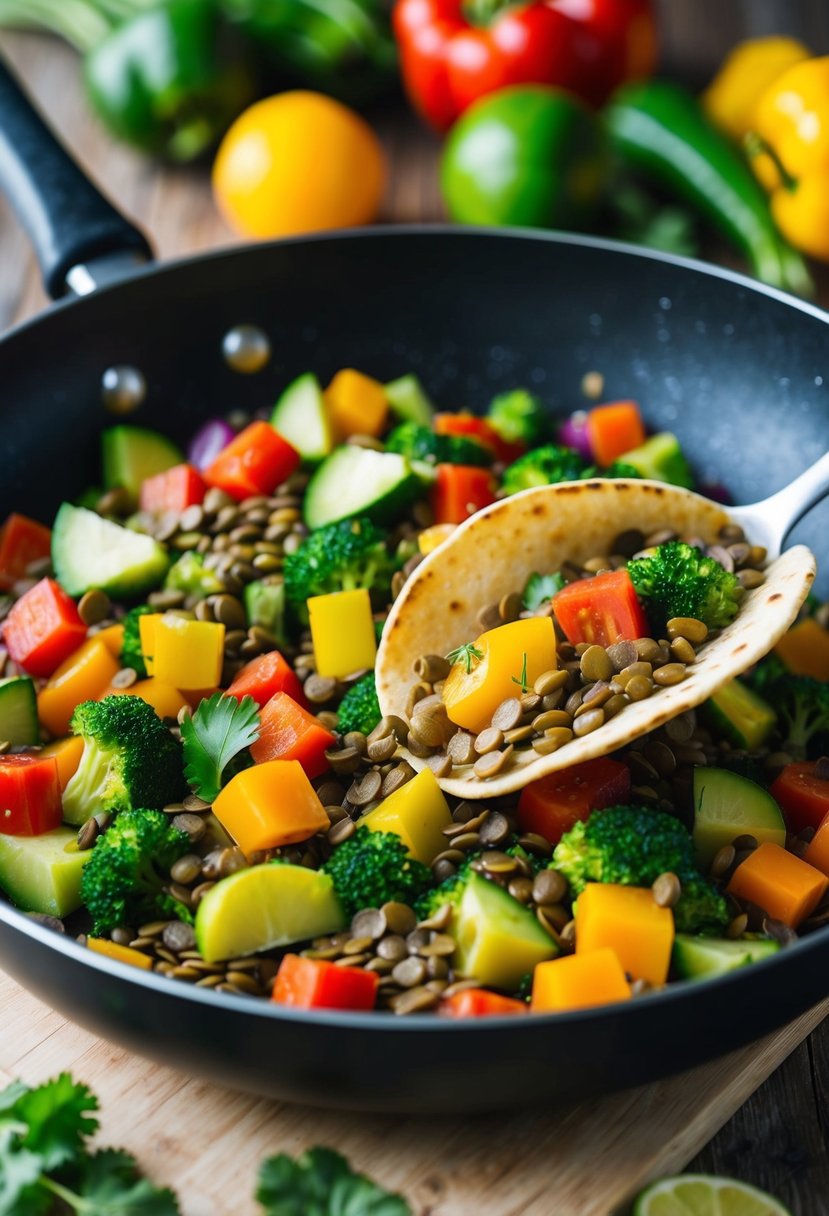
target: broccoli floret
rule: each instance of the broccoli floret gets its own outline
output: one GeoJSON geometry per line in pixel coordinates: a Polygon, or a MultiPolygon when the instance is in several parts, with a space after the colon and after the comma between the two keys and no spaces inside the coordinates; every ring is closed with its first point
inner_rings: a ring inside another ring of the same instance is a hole
{"type": "Polygon", "coordinates": [[[672,872],[678,875],[694,872],[692,839],[682,823],[670,814],[643,806],[622,805],[594,811],[586,821],[579,821],[561,838],[554,851],[552,865],[567,877],[573,895],[579,895],[588,881],[650,886],[661,873],[672,872]]]}
{"type": "Polygon", "coordinates": [[[613,462],[601,471],[600,476],[604,478],[625,478],[642,479],[642,475],[640,471],[633,466],[628,464],[623,459],[613,460],[613,462]]]}
{"type": "Polygon", "coordinates": [[[523,443],[529,448],[542,442],[550,430],[550,418],[540,399],[525,389],[515,389],[498,395],[491,401],[487,413],[487,419],[503,439],[511,443],[523,443]]]}
{"type": "Polygon", "coordinates": [[[438,435],[428,427],[412,422],[406,422],[395,428],[386,439],[386,450],[403,455],[411,461],[418,461],[430,464],[446,463],[473,466],[490,466],[493,461],[493,453],[489,448],[469,437],[457,435],[438,435]]]}
{"type": "Polygon", "coordinates": [[[387,534],[366,518],[335,522],[312,532],[300,545],[294,553],[286,554],[283,571],[286,598],[299,610],[301,618],[306,619],[305,601],[312,596],[363,588],[389,596],[391,579],[397,565],[387,546],[387,534]]]}
{"type": "Polygon", "coordinates": [[[87,701],[76,707],[70,725],[72,732],[83,737],[84,747],[79,767],[64,791],[63,806],[69,820],[77,823],[100,811],[115,813],[140,807],[158,808],[178,800],[184,790],[183,767],[181,748],[150,705],[137,696],[118,695],[106,697],[100,701],[87,701]]]}
{"type": "Polygon", "coordinates": [[[471,863],[482,854],[480,850],[469,854],[455,874],[450,876],[421,894],[414,905],[419,921],[437,914],[445,905],[455,908],[460,902],[473,871],[471,863]]]}
{"type": "Polygon", "coordinates": [[[681,893],[680,898],[673,910],[677,932],[697,934],[703,933],[714,934],[721,933],[727,926],[729,919],[728,908],[725,898],[713,885],[700,875],[695,873],[687,873],[681,879],[681,893]]]}
{"type": "Polygon", "coordinates": [[[135,926],[158,918],[177,917],[191,921],[190,912],[163,890],[169,882],[169,868],[191,848],[187,834],[175,828],[167,814],[151,809],[124,811],[97,840],[82,873],[81,896],[92,918],[95,934],[107,934],[116,926],[128,924],[135,926]]]}
{"type": "Polygon", "coordinates": [[[713,630],[725,627],[737,615],[742,588],[737,578],[712,557],[706,555],[699,549],[680,541],[670,541],[661,545],[651,554],[628,562],[627,569],[652,625],[661,632],[667,620],[676,617],[697,618],[713,630]]]}
{"type": "Polygon", "coordinates": [[[336,893],[347,916],[351,917],[360,909],[380,906],[388,900],[412,904],[428,885],[431,879],[431,871],[422,863],[410,857],[401,839],[395,834],[361,827],[348,839],[336,848],[322,868],[332,879],[336,893]]]}
{"type": "Polygon", "coordinates": [[[204,556],[194,551],[187,551],[168,570],[164,585],[166,589],[181,591],[187,595],[202,598],[223,592],[225,586],[218,578],[213,570],[204,567],[204,556]]]}
{"type": "Polygon", "coordinates": [[[120,659],[121,665],[135,670],[140,679],[146,678],[147,672],[141,645],[139,620],[141,616],[157,611],[152,606],[145,604],[132,608],[125,616],[122,623],[124,628],[120,659]]]}
{"type": "Polygon", "coordinates": [[[779,748],[795,759],[815,759],[826,752],[826,734],[829,730],[829,684],[807,676],[797,675],[787,671],[779,660],[766,660],[756,669],[752,682],[756,688],[759,683],[763,696],[772,704],[777,715],[777,735],[779,748]]]}
{"type": "Polygon", "coordinates": [[[534,573],[530,576],[524,588],[523,595],[523,604],[525,609],[532,612],[536,611],[542,604],[550,600],[565,584],[565,578],[558,572],[544,575],[534,573]]]}
{"type": "MultiPolygon", "coordinates": [[[[530,450],[506,468],[503,478],[503,491],[509,495],[530,488],[582,479],[588,472],[588,466],[582,457],[574,450],[559,444],[549,444],[530,450]]],[[[595,469],[589,469],[590,476],[595,474],[595,469]]]]}
{"type": "Polygon", "coordinates": [[[354,683],[342,699],[338,708],[338,728],[342,735],[354,730],[367,735],[377,726],[382,716],[377,696],[374,671],[371,671],[354,683]]]}

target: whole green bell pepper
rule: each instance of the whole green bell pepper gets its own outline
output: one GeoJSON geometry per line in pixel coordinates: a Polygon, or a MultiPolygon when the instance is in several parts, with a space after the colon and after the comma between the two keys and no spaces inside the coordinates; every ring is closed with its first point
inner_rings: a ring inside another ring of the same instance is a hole
{"type": "Polygon", "coordinates": [[[517,86],[488,95],[468,109],[451,130],[446,143],[441,163],[441,187],[451,219],[468,224],[574,228],[588,226],[598,210],[610,167],[604,131],[589,109],[572,95],[560,89],[537,86],[517,86]]]}

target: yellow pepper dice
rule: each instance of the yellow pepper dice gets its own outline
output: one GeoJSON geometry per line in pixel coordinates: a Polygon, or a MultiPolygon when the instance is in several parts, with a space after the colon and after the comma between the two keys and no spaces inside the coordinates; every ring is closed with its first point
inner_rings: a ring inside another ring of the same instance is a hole
{"type": "Polygon", "coordinates": [[[161,613],[152,613],[139,616],[139,634],[142,654],[148,676],[154,676],[155,635],[157,622],[163,618],[161,613]]]}
{"type": "Polygon", "coordinates": [[[630,999],[631,990],[618,957],[611,948],[603,948],[587,952],[583,952],[540,963],[534,968],[531,1003],[531,1012],[565,1012],[630,999]]]}
{"type": "Polygon", "coordinates": [[[314,789],[298,761],[273,760],[261,763],[239,773],[223,788],[213,804],[213,812],[221,824],[247,856],[257,851],[304,841],[316,833],[329,827],[329,819],[314,789]]]}
{"type": "Polygon", "coordinates": [[[450,811],[433,772],[428,767],[383,801],[380,805],[360,818],[359,824],[372,830],[393,833],[400,837],[412,857],[428,865],[447,847],[447,839],[443,834],[443,829],[450,826],[452,821],[450,811]]]}
{"type": "Polygon", "coordinates": [[[176,718],[180,710],[185,706],[190,708],[190,701],[177,689],[154,676],[134,683],[126,688],[109,688],[106,695],[132,695],[140,698],[153,707],[160,718],[176,718]]]}
{"type": "Polygon", "coordinates": [[[353,434],[380,435],[385,425],[389,404],[384,386],[378,381],[354,369],[343,369],[336,374],[324,394],[324,399],[335,431],[341,440],[353,434]]]}
{"type": "Polygon", "coordinates": [[[312,597],[307,601],[316,667],[319,675],[341,678],[363,669],[373,668],[375,662],[377,645],[369,593],[365,588],[312,597]]]}
{"type": "Polygon", "coordinates": [[[87,948],[108,958],[117,961],[143,969],[150,970],[154,964],[151,956],[133,948],[120,945],[107,939],[87,937],[87,948]]]}
{"type": "Polygon", "coordinates": [[[103,640],[94,636],[85,642],[60,665],[38,696],[38,714],[42,723],[53,735],[62,736],[68,732],[70,720],[76,706],[84,701],[98,699],[104,695],[120,666],[103,640]]]}
{"type": "Polygon", "coordinates": [[[124,630],[124,624],[116,623],[98,631],[94,636],[104,642],[112,655],[119,660],[123,646],[124,630]]]}
{"type": "Polygon", "coordinates": [[[650,888],[640,888],[616,884],[588,883],[576,904],[576,953],[591,952],[607,947],[615,952],[624,970],[637,979],[643,979],[656,986],[664,985],[667,978],[674,936],[674,920],[672,910],[657,904],[650,888]]]}
{"type": "Polygon", "coordinates": [[[759,97],[791,66],[809,58],[810,53],[804,45],[793,38],[778,36],[770,36],[742,41],[728,54],[715,78],[703,94],[701,100],[708,117],[721,129],[736,140],[740,140],[751,128],[755,109],[759,97]]]}
{"type": "Polygon", "coordinates": [[[472,645],[482,656],[479,660],[470,652],[469,673],[465,657],[455,663],[443,686],[443,699],[450,721],[477,734],[489,725],[493,712],[502,701],[532,688],[534,682],[542,673],[557,668],[556,637],[552,619],[548,617],[534,617],[499,626],[479,636],[472,645]]]}
{"type": "MultiPolygon", "coordinates": [[[[163,683],[182,691],[217,686],[220,681],[223,661],[225,626],[219,623],[190,620],[170,614],[155,617],[154,624],[150,627],[152,651],[152,675],[163,683]]],[[[142,650],[144,646],[143,622],[152,618],[148,616],[140,618],[142,629],[142,650]]]]}

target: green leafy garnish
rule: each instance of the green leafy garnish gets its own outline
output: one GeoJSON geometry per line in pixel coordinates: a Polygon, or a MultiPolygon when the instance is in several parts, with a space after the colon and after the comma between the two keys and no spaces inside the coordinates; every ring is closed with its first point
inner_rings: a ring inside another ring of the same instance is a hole
{"type": "Polygon", "coordinates": [[[257,704],[251,696],[244,696],[241,701],[217,692],[208,699],[202,701],[194,713],[183,720],[181,727],[186,779],[198,796],[211,803],[218,795],[222,787],[222,776],[228,766],[259,738],[259,717],[257,704]]]}
{"type": "Polygon", "coordinates": [[[295,1160],[286,1154],[279,1154],[266,1160],[260,1168],[256,1197],[264,1209],[263,1216],[412,1216],[411,1208],[402,1196],[388,1192],[363,1175],[354,1172],[345,1158],[335,1151],[324,1147],[313,1147],[295,1160]]]}
{"type": "Polygon", "coordinates": [[[527,653],[523,651],[522,658],[522,668],[519,678],[513,677],[511,681],[521,686],[522,692],[527,692],[530,686],[527,681],[527,653]]]}
{"type": "Polygon", "coordinates": [[[445,657],[452,664],[464,663],[467,675],[471,673],[473,661],[477,662],[484,658],[483,652],[472,643],[467,643],[449,652],[445,657]]]}
{"type": "Polygon", "coordinates": [[[554,595],[564,587],[566,581],[560,572],[548,574],[532,573],[523,590],[523,605],[526,610],[534,612],[546,602],[550,601],[554,595]]]}

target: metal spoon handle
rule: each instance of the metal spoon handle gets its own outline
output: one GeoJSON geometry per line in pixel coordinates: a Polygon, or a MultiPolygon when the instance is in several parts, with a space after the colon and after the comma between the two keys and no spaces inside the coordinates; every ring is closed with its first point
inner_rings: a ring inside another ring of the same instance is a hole
{"type": "Polygon", "coordinates": [[[784,539],[794,526],[807,511],[829,493],[829,451],[792,482],[773,495],[759,502],[730,510],[729,515],[744,528],[751,540],[766,547],[771,558],[777,557],[781,551],[784,539]]]}

